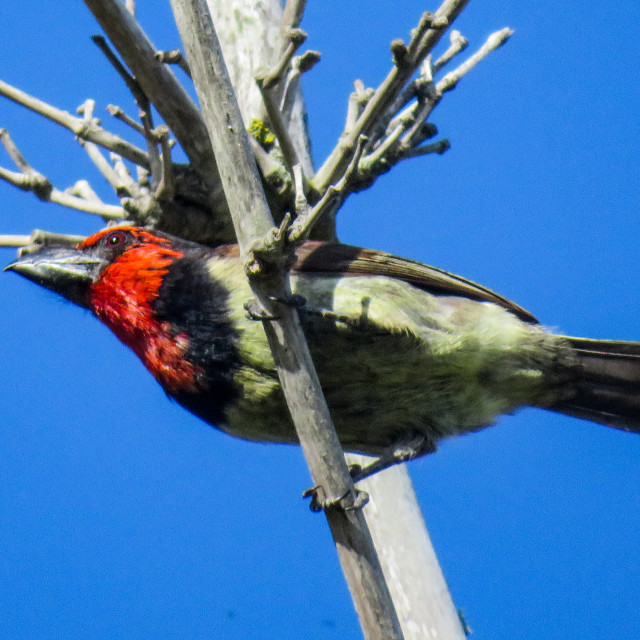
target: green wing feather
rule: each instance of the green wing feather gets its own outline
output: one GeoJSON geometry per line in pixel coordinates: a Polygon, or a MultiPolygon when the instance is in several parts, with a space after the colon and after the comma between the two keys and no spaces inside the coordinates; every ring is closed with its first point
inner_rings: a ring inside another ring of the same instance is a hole
{"type": "Polygon", "coordinates": [[[385,252],[370,250],[343,244],[314,242],[307,242],[297,250],[297,260],[293,267],[292,272],[306,273],[311,272],[327,274],[386,276],[407,282],[430,293],[465,297],[480,301],[491,302],[504,308],[526,322],[537,323],[536,317],[515,303],[489,289],[471,281],[443,270],[408,259],[399,257],[385,252]]]}

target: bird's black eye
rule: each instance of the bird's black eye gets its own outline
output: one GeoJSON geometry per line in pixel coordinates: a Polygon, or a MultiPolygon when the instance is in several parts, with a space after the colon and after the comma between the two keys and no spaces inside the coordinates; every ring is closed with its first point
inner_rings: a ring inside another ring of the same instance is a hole
{"type": "Polygon", "coordinates": [[[126,240],[126,236],[124,232],[120,231],[114,231],[106,236],[105,244],[110,247],[114,247],[119,246],[124,244],[126,240]]]}

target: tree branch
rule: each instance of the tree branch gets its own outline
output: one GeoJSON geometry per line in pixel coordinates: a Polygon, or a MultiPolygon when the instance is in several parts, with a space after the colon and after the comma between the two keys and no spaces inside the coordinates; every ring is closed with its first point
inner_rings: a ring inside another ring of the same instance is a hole
{"type": "Polygon", "coordinates": [[[84,0],[135,77],[145,94],[158,110],[189,158],[191,165],[210,193],[210,203],[214,216],[213,222],[218,228],[217,235],[222,239],[233,240],[233,230],[221,186],[216,160],[209,143],[207,130],[200,111],[176,78],[170,67],[159,60],[156,55],[157,51],[136,20],[119,0],[84,0]]]}
{"type": "Polygon", "coordinates": [[[456,69],[446,75],[437,83],[436,88],[438,92],[442,94],[453,89],[464,75],[468,73],[481,61],[490,53],[503,45],[510,37],[515,32],[509,28],[504,28],[491,34],[487,40],[481,48],[456,69]]]}
{"type": "Polygon", "coordinates": [[[21,171],[15,173],[0,166],[0,178],[22,190],[32,192],[41,200],[56,203],[66,207],[101,216],[104,220],[122,220],[127,218],[126,213],[123,207],[114,205],[109,205],[95,199],[87,199],[73,195],[66,191],[61,191],[54,187],[48,178],[34,169],[27,161],[17,148],[6,129],[0,129],[0,140],[10,157],[21,171]]]}
{"type": "Polygon", "coordinates": [[[378,119],[394,101],[406,83],[440,39],[446,27],[451,24],[470,0],[445,0],[435,14],[424,14],[409,44],[405,49],[405,55],[400,59],[396,58],[396,63],[368,103],[350,131],[345,134],[316,175],[314,181],[316,187],[321,193],[339,179],[355,149],[356,142],[360,135],[367,135],[375,125],[378,119]]]}
{"type": "Polygon", "coordinates": [[[131,161],[149,169],[150,164],[148,155],[142,150],[99,126],[98,121],[93,119],[89,122],[85,119],[76,117],[68,112],[58,109],[0,80],[0,94],[46,118],[70,130],[79,138],[92,142],[104,148],[117,153],[131,161]]]}
{"type": "MultiPolygon", "coordinates": [[[[220,161],[220,170],[242,253],[250,262],[264,259],[255,252],[256,242],[267,236],[273,224],[259,180],[240,112],[236,102],[210,15],[203,0],[172,0],[172,5],[216,155],[220,161]]],[[[288,290],[280,269],[274,269],[266,277],[264,271],[249,278],[258,301],[269,315],[280,319],[265,322],[265,328],[296,429],[315,484],[320,485],[328,497],[355,497],[355,491],[317,379],[295,309],[287,305],[274,304],[272,296],[286,296],[288,290]]],[[[363,514],[360,510],[333,509],[326,512],[365,633],[367,638],[402,638],[401,632],[363,514]]]]}

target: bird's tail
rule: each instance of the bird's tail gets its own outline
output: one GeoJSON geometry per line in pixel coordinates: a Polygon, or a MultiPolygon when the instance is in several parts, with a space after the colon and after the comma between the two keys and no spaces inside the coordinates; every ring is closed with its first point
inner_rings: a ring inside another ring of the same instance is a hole
{"type": "Polygon", "coordinates": [[[627,431],[640,432],[640,342],[629,342],[585,339],[568,337],[568,341],[574,350],[578,361],[578,379],[575,385],[575,393],[572,397],[548,408],[555,411],[627,431]]]}

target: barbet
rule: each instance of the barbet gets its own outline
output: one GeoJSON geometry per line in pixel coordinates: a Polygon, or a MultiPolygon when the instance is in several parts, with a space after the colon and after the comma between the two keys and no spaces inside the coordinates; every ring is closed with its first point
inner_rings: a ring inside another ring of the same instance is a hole
{"type": "MultiPolygon", "coordinates": [[[[497,417],[525,406],[535,406],[622,429],[640,432],[640,343],[573,338],[549,333],[524,309],[484,287],[441,270],[388,254],[339,244],[308,242],[298,249],[290,280],[292,292],[306,301],[299,312],[339,438],[346,450],[383,456],[401,442],[419,442],[416,454],[432,451],[440,438],[477,430],[494,423],[497,417]]],[[[211,248],[143,228],[123,226],[100,231],[72,249],[45,247],[14,261],[7,268],[87,308],[137,354],[169,396],[206,422],[239,438],[266,442],[297,442],[261,322],[249,318],[244,307],[252,297],[236,245],[211,248]]]]}

